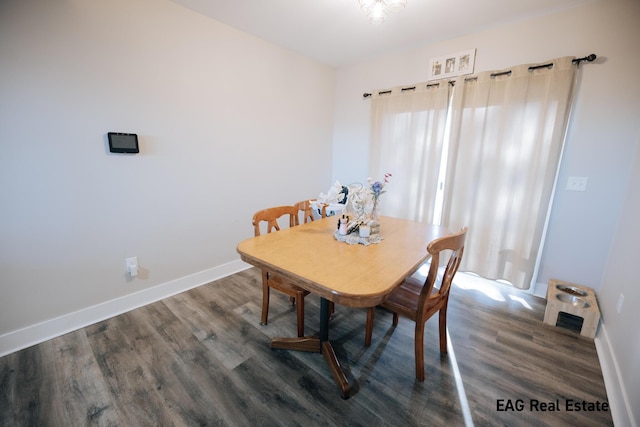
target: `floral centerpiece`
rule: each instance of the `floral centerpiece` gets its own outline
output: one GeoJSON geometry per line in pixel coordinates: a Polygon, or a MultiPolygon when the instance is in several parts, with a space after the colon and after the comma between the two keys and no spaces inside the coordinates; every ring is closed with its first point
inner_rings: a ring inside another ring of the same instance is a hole
{"type": "Polygon", "coordinates": [[[348,222],[347,233],[348,234],[358,231],[360,226],[369,226],[372,235],[379,232],[379,204],[380,197],[385,191],[385,186],[389,183],[392,173],[385,173],[382,180],[375,181],[371,178],[366,179],[369,185],[365,186],[360,183],[354,183],[346,187],[341,185],[338,180],[326,193],[319,194],[318,200],[323,203],[344,203],[345,205],[341,219],[348,222]]]}
{"type": "Polygon", "coordinates": [[[384,188],[389,182],[392,175],[391,173],[385,173],[382,181],[375,181],[370,177],[368,178],[368,182],[370,186],[370,190],[372,194],[373,200],[373,206],[371,212],[371,219],[377,220],[379,217],[379,199],[381,195],[385,192],[384,188]]]}

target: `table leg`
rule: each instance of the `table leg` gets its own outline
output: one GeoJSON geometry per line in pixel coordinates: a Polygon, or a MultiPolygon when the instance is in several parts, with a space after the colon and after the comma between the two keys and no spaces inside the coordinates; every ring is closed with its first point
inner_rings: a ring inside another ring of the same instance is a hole
{"type": "Polygon", "coordinates": [[[337,358],[332,346],[328,338],[328,333],[330,313],[330,308],[329,301],[321,297],[320,329],[319,336],[311,336],[292,338],[274,338],[271,342],[271,348],[283,349],[312,352],[321,352],[335,381],[341,392],[341,396],[345,399],[350,398],[350,386],[337,358]]]}

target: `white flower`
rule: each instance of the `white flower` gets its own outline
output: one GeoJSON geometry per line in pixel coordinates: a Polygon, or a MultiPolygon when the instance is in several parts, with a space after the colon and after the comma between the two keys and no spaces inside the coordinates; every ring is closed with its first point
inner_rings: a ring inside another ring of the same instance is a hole
{"type": "Polygon", "coordinates": [[[321,193],[318,197],[318,201],[327,205],[332,204],[336,204],[342,202],[344,198],[344,193],[342,193],[342,186],[338,180],[330,188],[327,194],[321,193]]]}

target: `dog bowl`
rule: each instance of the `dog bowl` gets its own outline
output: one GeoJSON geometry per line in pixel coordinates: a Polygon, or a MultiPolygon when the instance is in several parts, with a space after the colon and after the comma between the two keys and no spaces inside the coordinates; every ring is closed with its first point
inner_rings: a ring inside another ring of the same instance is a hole
{"type": "Polygon", "coordinates": [[[557,294],[556,296],[561,302],[572,305],[573,306],[583,308],[589,308],[590,306],[589,302],[588,302],[581,298],[572,295],[566,294],[557,294]]]}
{"type": "Polygon", "coordinates": [[[587,292],[583,291],[583,290],[576,287],[558,284],[556,288],[561,291],[571,295],[584,297],[587,296],[587,292]]]}

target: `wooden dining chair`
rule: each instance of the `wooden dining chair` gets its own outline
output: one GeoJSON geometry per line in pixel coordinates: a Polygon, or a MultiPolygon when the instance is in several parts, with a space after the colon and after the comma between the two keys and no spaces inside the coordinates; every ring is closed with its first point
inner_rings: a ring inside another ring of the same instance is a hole
{"type": "MultiPolygon", "coordinates": [[[[314,221],[313,209],[312,204],[316,200],[306,200],[298,202],[294,205],[299,211],[303,212],[303,223],[314,221]]],[[[320,208],[321,210],[321,217],[324,218],[326,217],[326,205],[322,204],[320,208]]]]}
{"type": "MultiPolygon", "coordinates": [[[[272,288],[284,293],[290,297],[291,303],[296,305],[298,338],[304,336],[304,297],[310,293],[286,279],[280,275],[263,269],[262,274],[263,294],[261,324],[266,325],[268,322],[268,316],[270,289],[272,288]]],[[[289,228],[299,224],[298,213],[298,208],[291,206],[280,206],[262,210],[255,213],[252,220],[255,236],[261,236],[260,225],[266,222],[266,232],[279,231],[281,226],[278,223],[278,219],[288,217],[289,228]]]]}
{"type": "MultiPolygon", "coordinates": [[[[415,354],[416,378],[420,381],[424,381],[425,376],[424,367],[424,332],[426,320],[439,311],[439,333],[440,349],[441,353],[447,353],[446,318],[450,289],[454,277],[459,267],[463,254],[467,229],[466,227],[457,233],[434,240],[427,245],[427,250],[431,257],[431,262],[428,274],[424,282],[412,276],[407,279],[389,295],[388,299],[381,305],[393,312],[393,325],[397,327],[399,314],[415,322],[415,354]],[[439,266],[441,259],[441,255],[449,254],[449,258],[443,274],[439,276],[439,266]],[[434,286],[439,282],[439,287],[434,286]]],[[[375,307],[368,308],[366,325],[365,340],[366,347],[371,344],[375,307]]]]}

